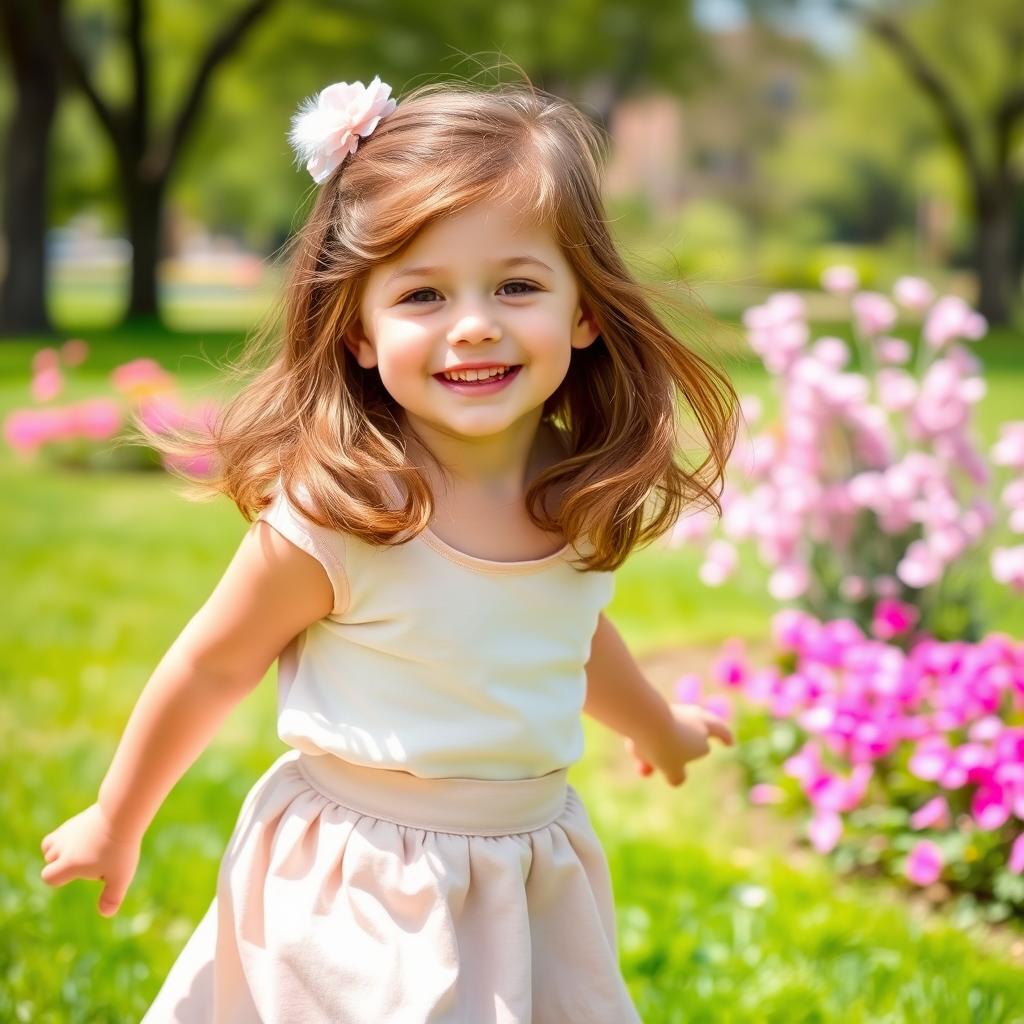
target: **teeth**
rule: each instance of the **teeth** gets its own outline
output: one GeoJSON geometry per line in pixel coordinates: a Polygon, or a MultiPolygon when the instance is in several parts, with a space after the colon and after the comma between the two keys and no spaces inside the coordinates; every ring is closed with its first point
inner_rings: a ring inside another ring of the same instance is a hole
{"type": "Polygon", "coordinates": [[[491,368],[480,370],[470,370],[454,372],[444,372],[445,379],[470,382],[502,377],[508,373],[510,367],[505,367],[501,368],[491,368]]]}

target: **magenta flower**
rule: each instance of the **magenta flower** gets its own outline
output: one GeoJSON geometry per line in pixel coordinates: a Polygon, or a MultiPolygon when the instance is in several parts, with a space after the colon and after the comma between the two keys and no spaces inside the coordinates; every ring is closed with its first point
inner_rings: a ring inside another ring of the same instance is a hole
{"type": "Polygon", "coordinates": [[[871,629],[873,635],[882,640],[888,640],[900,634],[904,633],[915,625],[919,618],[919,611],[912,605],[891,599],[882,599],[875,605],[871,629]]]}
{"type": "Polygon", "coordinates": [[[1010,794],[1006,788],[994,782],[978,787],[971,801],[971,813],[978,827],[986,832],[1000,828],[1009,818],[1011,813],[1010,794]]]}
{"type": "Polygon", "coordinates": [[[1024,832],[1015,839],[1011,848],[1011,852],[1008,861],[1008,867],[1010,871],[1016,874],[1020,874],[1024,873],[1024,832]]]}
{"type": "Polygon", "coordinates": [[[913,829],[918,830],[930,828],[947,828],[950,822],[950,816],[948,804],[944,797],[939,796],[931,799],[910,816],[910,824],[913,829]]]}
{"type": "Polygon", "coordinates": [[[941,849],[934,843],[928,840],[921,840],[911,849],[906,862],[906,876],[910,881],[919,886],[927,886],[938,880],[941,875],[943,866],[943,857],[941,849]]]}

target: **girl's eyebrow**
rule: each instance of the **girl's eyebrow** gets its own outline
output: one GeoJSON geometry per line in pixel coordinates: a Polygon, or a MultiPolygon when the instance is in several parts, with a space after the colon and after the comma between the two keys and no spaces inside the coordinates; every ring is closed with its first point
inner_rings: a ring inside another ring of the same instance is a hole
{"type": "MultiPolygon", "coordinates": [[[[386,287],[399,278],[429,274],[443,273],[446,268],[437,266],[420,266],[402,268],[391,274],[385,282],[386,287]]],[[[550,267],[537,258],[524,255],[519,256],[512,256],[493,265],[501,267],[510,267],[528,264],[534,264],[554,273],[550,267]]]]}

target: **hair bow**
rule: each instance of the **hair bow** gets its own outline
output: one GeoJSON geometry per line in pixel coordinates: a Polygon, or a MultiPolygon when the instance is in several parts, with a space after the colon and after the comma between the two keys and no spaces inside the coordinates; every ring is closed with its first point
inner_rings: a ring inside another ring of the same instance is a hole
{"type": "Polygon", "coordinates": [[[396,109],[396,101],[388,98],[392,88],[375,77],[368,87],[361,82],[332,84],[302,104],[292,120],[289,142],[317,184],[325,181],[343,161],[358,148],[359,141],[372,133],[382,118],[396,109]]]}

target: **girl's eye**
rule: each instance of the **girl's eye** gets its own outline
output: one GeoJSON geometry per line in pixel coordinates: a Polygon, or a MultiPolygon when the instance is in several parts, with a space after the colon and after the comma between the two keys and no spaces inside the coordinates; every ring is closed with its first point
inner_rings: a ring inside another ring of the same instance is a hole
{"type": "Polygon", "coordinates": [[[514,286],[520,286],[525,290],[512,292],[513,295],[522,295],[537,290],[536,286],[527,281],[510,281],[512,282],[507,282],[501,286],[502,288],[514,286]]]}
{"type": "MultiPolygon", "coordinates": [[[[437,301],[438,292],[434,289],[426,288],[409,293],[401,302],[419,303],[437,301]],[[436,297],[423,299],[416,297],[430,294],[436,297]]],[[[506,294],[513,295],[524,295],[537,290],[537,286],[527,281],[509,281],[500,286],[502,289],[512,287],[518,289],[506,294]]]]}
{"type": "Polygon", "coordinates": [[[413,301],[427,301],[425,302],[436,301],[433,299],[417,300],[416,296],[432,293],[436,295],[437,294],[434,289],[421,289],[411,293],[402,300],[404,302],[413,301]]]}

